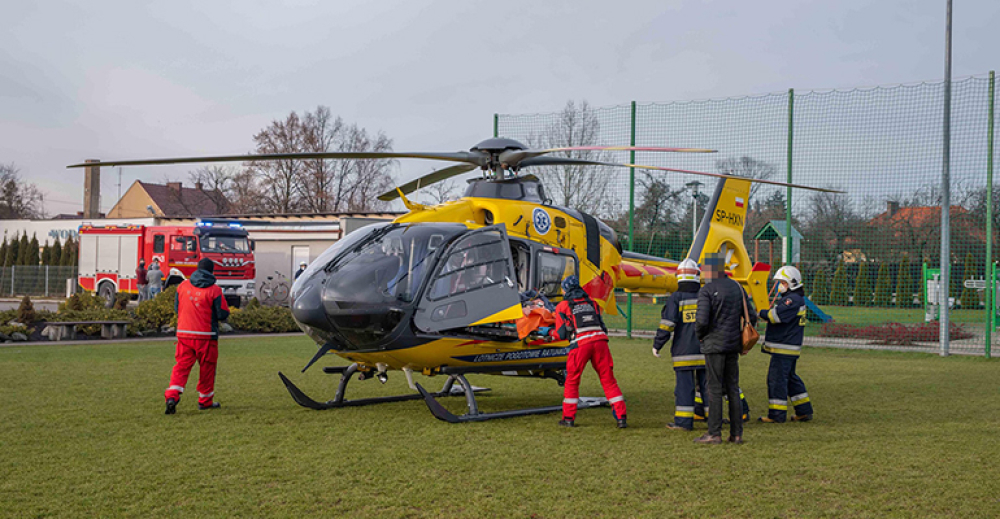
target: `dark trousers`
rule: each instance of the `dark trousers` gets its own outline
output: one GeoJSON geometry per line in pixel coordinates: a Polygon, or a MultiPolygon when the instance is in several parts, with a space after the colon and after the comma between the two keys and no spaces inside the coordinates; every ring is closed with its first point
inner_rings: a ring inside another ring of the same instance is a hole
{"type": "Polygon", "coordinates": [[[674,423],[678,425],[689,429],[693,427],[694,418],[696,415],[704,417],[704,407],[700,395],[705,392],[705,370],[701,369],[694,370],[675,370],[676,379],[675,390],[675,412],[674,423]]]}
{"type": "Polygon", "coordinates": [[[739,383],[739,352],[719,354],[706,354],[707,385],[709,397],[708,433],[714,436],[721,436],[723,409],[723,398],[728,396],[729,406],[730,436],[742,436],[743,425],[739,383]]]}
{"type": "Polygon", "coordinates": [[[813,414],[813,409],[804,383],[796,372],[797,357],[776,354],[772,354],[767,378],[768,388],[769,408],[768,417],[780,423],[786,421],[789,404],[794,408],[796,415],[801,416],[813,414]]]}

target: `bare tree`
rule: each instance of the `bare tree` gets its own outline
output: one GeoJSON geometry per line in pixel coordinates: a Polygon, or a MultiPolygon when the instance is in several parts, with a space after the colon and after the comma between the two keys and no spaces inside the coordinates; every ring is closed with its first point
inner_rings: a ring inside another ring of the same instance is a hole
{"type": "MultiPolygon", "coordinates": [[[[333,210],[338,201],[338,193],[334,192],[334,186],[339,184],[338,172],[342,171],[335,160],[306,160],[302,180],[299,185],[303,206],[307,212],[324,213],[333,210]]],[[[343,138],[344,124],[340,117],[333,118],[329,107],[319,106],[315,112],[305,114],[303,118],[304,147],[303,151],[314,152],[328,152],[336,149],[343,138]]]]}
{"type": "MultiPolygon", "coordinates": [[[[337,180],[337,194],[334,211],[363,212],[378,210],[387,206],[375,197],[391,188],[393,182],[391,171],[396,162],[389,159],[361,159],[341,161],[341,170],[337,180]]],[[[346,130],[344,139],[339,147],[339,151],[350,152],[392,152],[392,140],[381,132],[371,135],[365,129],[352,124],[346,130]]]]}
{"type": "MultiPolygon", "coordinates": [[[[246,165],[258,177],[264,197],[262,201],[265,209],[272,212],[287,213],[299,212],[302,208],[301,197],[301,185],[305,170],[304,160],[277,160],[275,161],[252,161],[246,165]]],[[[261,154],[292,153],[304,151],[305,134],[302,121],[296,113],[293,112],[282,121],[274,121],[266,128],[255,135],[256,153],[261,154]]]]}
{"type": "Polygon", "coordinates": [[[462,195],[458,185],[451,180],[446,181],[438,182],[425,187],[420,190],[421,196],[420,202],[427,205],[436,205],[457,199],[462,195]]]}
{"type": "MultiPolygon", "coordinates": [[[[536,173],[545,182],[546,190],[558,204],[590,213],[601,215],[608,204],[607,191],[611,175],[608,167],[577,165],[566,165],[539,168],[536,173]]],[[[566,104],[556,121],[548,126],[543,134],[529,137],[528,141],[532,147],[541,148],[587,146],[599,145],[600,135],[600,124],[596,114],[586,101],[581,101],[579,105],[570,100],[566,104]]],[[[599,151],[579,151],[557,152],[549,155],[598,161],[606,161],[605,154],[599,151]]]]}
{"type": "MultiPolygon", "coordinates": [[[[743,156],[738,158],[732,157],[721,159],[716,161],[716,167],[718,172],[754,179],[768,180],[776,173],[776,169],[774,165],[747,156],[743,156]]],[[[751,201],[760,188],[762,184],[756,183],[752,183],[750,191],[750,195],[751,201]]]]}
{"type": "Polygon", "coordinates": [[[221,212],[232,212],[228,195],[233,189],[234,180],[240,171],[235,166],[227,165],[209,165],[189,173],[189,179],[194,185],[201,184],[204,193],[214,202],[221,212]]]}
{"type": "Polygon", "coordinates": [[[35,184],[28,183],[21,178],[19,170],[13,162],[8,164],[0,164],[0,219],[15,219],[40,218],[44,215],[42,194],[35,184]]]}

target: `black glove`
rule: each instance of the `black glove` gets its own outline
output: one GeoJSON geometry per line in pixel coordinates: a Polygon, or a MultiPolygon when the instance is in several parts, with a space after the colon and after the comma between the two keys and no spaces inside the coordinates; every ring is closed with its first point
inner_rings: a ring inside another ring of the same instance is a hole
{"type": "Polygon", "coordinates": [[[760,310],[758,315],[759,315],[760,318],[765,320],[766,322],[768,319],[768,310],[760,310]]]}

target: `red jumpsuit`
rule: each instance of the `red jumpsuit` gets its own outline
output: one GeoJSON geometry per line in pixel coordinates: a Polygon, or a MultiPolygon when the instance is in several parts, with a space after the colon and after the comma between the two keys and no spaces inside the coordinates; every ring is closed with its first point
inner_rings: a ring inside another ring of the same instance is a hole
{"type": "Polygon", "coordinates": [[[626,409],[624,398],[613,373],[613,360],[609,349],[606,329],[600,316],[600,308],[588,296],[583,298],[564,300],[557,305],[555,315],[556,324],[550,335],[555,340],[570,339],[570,350],[567,360],[567,374],[564,387],[563,414],[564,419],[574,420],[579,399],[579,386],[581,375],[587,363],[591,362],[600,379],[605,395],[610,403],[616,420],[626,417],[626,409]]]}
{"type": "Polygon", "coordinates": [[[165,398],[179,401],[194,363],[198,361],[200,370],[197,388],[199,396],[198,402],[200,406],[211,406],[213,401],[218,351],[218,322],[227,318],[229,314],[228,306],[220,288],[214,284],[215,278],[209,274],[198,277],[198,270],[191,280],[186,280],[178,286],[176,305],[178,317],[175,357],[176,363],[173,369],[169,386],[165,392],[165,398]]]}

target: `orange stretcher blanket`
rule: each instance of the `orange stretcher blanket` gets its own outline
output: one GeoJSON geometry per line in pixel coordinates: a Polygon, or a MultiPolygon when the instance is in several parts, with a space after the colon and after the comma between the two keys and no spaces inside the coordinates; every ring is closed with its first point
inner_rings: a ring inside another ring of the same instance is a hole
{"type": "Polygon", "coordinates": [[[523,307],[524,317],[518,319],[516,323],[519,339],[524,339],[532,332],[543,326],[552,326],[555,322],[554,315],[542,305],[528,304],[523,307]]]}

